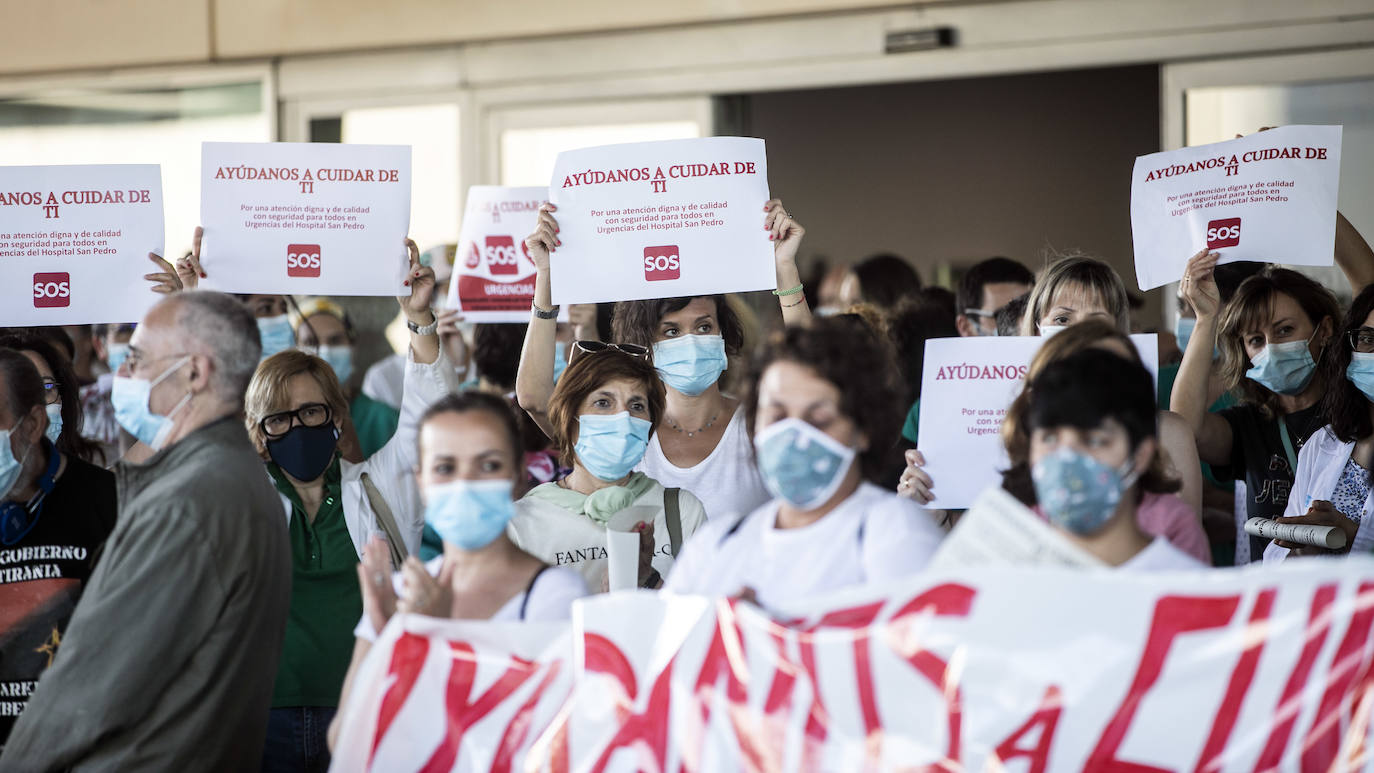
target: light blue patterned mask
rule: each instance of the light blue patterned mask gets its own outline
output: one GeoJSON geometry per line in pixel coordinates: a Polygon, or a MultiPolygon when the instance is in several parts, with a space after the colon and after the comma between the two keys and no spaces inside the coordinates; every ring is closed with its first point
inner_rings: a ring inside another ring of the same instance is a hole
{"type": "Polygon", "coordinates": [[[1252,365],[1245,375],[1273,392],[1282,395],[1295,395],[1301,393],[1309,384],[1315,372],[1316,364],[1311,354],[1308,341],[1292,341],[1276,344],[1269,344],[1256,356],[1251,359],[1252,365]]]}
{"type": "Polygon", "coordinates": [[[754,440],[760,474],[767,489],[776,497],[801,510],[813,510],[826,503],[840,487],[855,457],[855,450],[841,443],[805,421],[791,417],[774,423],[758,433],[754,440]]]}
{"type": "Polygon", "coordinates": [[[262,347],[261,358],[264,359],[282,351],[292,348],[295,344],[295,335],[290,323],[289,317],[284,313],[273,317],[257,318],[257,323],[262,347]]]}
{"type": "Polygon", "coordinates": [[[574,449],[578,462],[589,472],[602,481],[617,481],[625,477],[644,456],[652,426],[649,421],[631,416],[625,411],[613,415],[585,414],[579,416],[579,434],[574,449]]]}
{"type": "Polygon", "coordinates": [[[61,404],[48,404],[45,408],[49,421],[45,434],[48,439],[51,443],[55,444],[60,436],[63,426],[63,421],[61,413],[61,404]]]}
{"type": "Polygon", "coordinates": [[[1113,468],[1088,455],[1066,447],[1062,447],[1033,465],[1032,476],[1039,506],[1049,521],[1055,525],[1079,536],[1089,536],[1101,530],[1114,514],[1124,492],[1134,483],[1136,476],[1127,460],[1124,470],[1113,468]]]}
{"type": "Polygon", "coordinates": [[[1374,353],[1353,352],[1351,361],[1346,372],[1347,377],[1369,400],[1374,401],[1374,353]]]}

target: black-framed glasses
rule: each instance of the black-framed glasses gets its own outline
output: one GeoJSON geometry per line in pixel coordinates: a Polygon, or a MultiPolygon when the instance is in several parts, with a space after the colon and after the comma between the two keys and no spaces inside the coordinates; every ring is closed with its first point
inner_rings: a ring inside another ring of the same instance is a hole
{"type": "Polygon", "coordinates": [[[1361,353],[1374,353],[1374,328],[1366,327],[1362,327],[1357,329],[1347,331],[1347,337],[1353,351],[1361,353]]]}
{"type": "Polygon", "coordinates": [[[54,380],[48,379],[43,380],[44,398],[45,405],[51,405],[61,403],[60,383],[54,380]]]}
{"type": "Polygon", "coordinates": [[[589,355],[612,350],[620,352],[629,356],[641,359],[648,359],[650,350],[646,347],[635,344],[623,343],[624,344],[609,343],[593,340],[578,340],[573,343],[568,359],[569,366],[583,354],[589,355]]]}
{"type": "Polygon", "coordinates": [[[287,434],[295,423],[310,428],[323,426],[332,420],[332,411],[328,405],[319,403],[308,403],[294,410],[278,412],[265,416],[259,423],[259,427],[268,438],[278,438],[287,434]]]}

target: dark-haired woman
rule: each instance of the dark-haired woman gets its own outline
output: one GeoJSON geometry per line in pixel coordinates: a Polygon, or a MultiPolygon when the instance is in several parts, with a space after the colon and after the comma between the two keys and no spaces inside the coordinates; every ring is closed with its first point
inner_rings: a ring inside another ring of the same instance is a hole
{"type": "MultiPolygon", "coordinates": [[[[687,489],[700,497],[710,518],[748,512],[769,498],[752,462],[750,442],[739,400],[721,391],[721,376],[744,346],[743,326],[723,295],[618,302],[614,316],[612,341],[640,345],[652,351],[653,362],[668,390],[661,431],[654,434],[638,470],[666,486],[687,489]]],[[[553,389],[554,317],[548,279],[549,254],[560,245],[553,204],[542,206],[537,227],[525,242],[537,267],[534,312],[522,354],[517,389],[519,404],[551,434],[546,412],[553,389]]],[[[784,210],[781,201],[773,200],[764,205],[760,223],[775,247],[777,295],[785,326],[804,326],[812,319],[794,259],[805,230],[784,210]]]]}
{"type": "Polygon", "coordinates": [[[1029,442],[1007,443],[1011,466],[1004,476],[1004,488],[1037,510],[1072,542],[1112,567],[1133,571],[1206,568],[1206,564],[1174,547],[1164,535],[1152,537],[1141,527],[1138,510],[1147,492],[1175,491],[1179,484],[1162,476],[1158,448],[1153,380],[1142,364],[1101,348],[1086,348],[1045,365],[1029,383],[1004,422],[1003,438],[1025,435],[1029,442]]]}
{"type": "Polygon", "coordinates": [[[795,603],[819,593],[914,574],[926,565],[943,535],[929,516],[913,503],[873,484],[891,457],[900,409],[893,368],[877,338],[854,323],[822,318],[808,328],[791,328],[765,351],[754,371],[758,374],[746,403],[761,476],[774,498],[745,516],[714,519],[685,547],[665,589],[675,592],[720,596],[750,591],[763,607],[795,603]]]}
{"type": "MultiPolygon", "coordinates": [[[[1367,287],[1354,300],[1341,325],[1341,336],[1324,358],[1321,367],[1326,388],[1320,411],[1330,423],[1312,435],[1299,454],[1295,477],[1282,522],[1337,526],[1347,533],[1346,547],[1339,552],[1369,552],[1374,546],[1374,526],[1370,514],[1374,504],[1370,471],[1374,456],[1374,287],[1367,287]]],[[[1264,561],[1281,560],[1292,552],[1302,554],[1326,553],[1331,551],[1277,540],[1265,548],[1264,561]]]]}
{"type": "Polygon", "coordinates": [[[48,421],[46,436],[62,454],[94,464],[103,466],[107,461],[100,446],[82,435],[83,407],[77,378],[67,358],[48,339],[28,331],[12,331],[0,336],[0,347],[13,349],[21,352],[33,362],[43,380],[45,404],[48,421]]]}

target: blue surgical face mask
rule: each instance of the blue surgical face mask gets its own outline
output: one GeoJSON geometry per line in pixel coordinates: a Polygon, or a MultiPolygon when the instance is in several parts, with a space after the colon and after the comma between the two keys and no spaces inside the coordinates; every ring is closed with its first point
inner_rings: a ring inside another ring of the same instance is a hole
{"type": "Polygon", "coordinates": [[[1135,481],[1136,475],[1130,468],[1130,460],[1118,470],[1088,455],[1067,447],[1061,447],[1035,464],[1031,472],[1039,507],[1051,523],[1079,536],[1088,536],[1099,532],[1113,516],[1124,493],[1135,481]]]}
{"type": "Polygon", "coordinates": [[[504,532],[515,511],[512,497],[513,483],[510,479],[490,480],[460,480],[429,486],[424,489],[425,507],[424,519],[445,542],[451,543],[464,550],[478,550],[490,544],[504,532]]]}
{"type": "Polygon", "coordinates": [[[554,381],[556,385],[567,366],[566,354],[567,344],[561,341],[555,341],[554,368],[554,381]]]}
{"type": "Polygon", "coordinates": [[[160,450],[173,429],[173,416],[187,404],[193,395],[189,392],[165,417],[151,412],[149,404],[152,389],[179,369],[191,359],[188,354],[179,359],[151,381],[135,378],[114,376],[111,397],[117,422],[134,437],[155,450],[160,450]]]}
{"type": "Polygon", "coordinates": [[[16,459],[13,454],[10,439],[12,429],[0,430],[0,499],[4,498],[15,484],[22,470],[24,460],[16,459]]]}
{"type": "Polygon", "coordinates": [[[117,372],[120,366],[130,351],[130,345],[127,343],[108,344],[106,361],[111,373],[117,372]]]}
{"type": "Polygon", "coordinates": [[[1374,353],[1353,352],[1351,361],[1346,371],[1347,378],[1370,400],[1374,402],[1374,353]]]}
{"type": "Polygon", "coordinates": [[[653,348],[653,363],[665,384],[683,394],[690,396],[700,395],[718,381],[728,365],[723,337],[718,335],[686,335],[654,343],[653,348]]]}
{"type": "Polygon", "coordinates": [[[1177,318],[1174,328],[1174,334],[1177,340],[1178,349],[1182,352],[1186,352],[1188,344],[1196,325],[1196,319],[1194,318],[1181,316],[1177,318]]]}
{"type": "Polygon", "coordinates": [[[611,415],[587,414],[579,416],[579,435],[574,447],[578,462],[589,472],[602,481],[617,481],[625,477],[643,457],[646,450],[651,426],[650,421],[630,416],[627,411],[611,415]]]}
{"type": "Polygon", "coordinates": [[[855,451],[805,421],[790,418],[773,423],[758,433],[754,440],[759,470],[765,486],[774,496],[803,511],[816,509],[828,502],[842,484],[855,458],[855,451]]]}
{"type": "Polygon", "coordinates": [[[346,345],[322,345],[317,348],[316,355],[329,364],[341,385],[346,384],[353,373],[353,347],[346,345]]]}
{"type": "Polygon", "coordinates": [[[259,331],[262,348],[262,360],[293,347],[295,343],[295,336],[289,318],[286,314],[270,317],[260,318],[256,320],[259,331]]]}
{"type": "Polygon", "coordinates": [[[48,404],[45,408],[49,421],[45,434],[48,440],[55,445],[61,433],[63,425],[61,411],[61,404],[48,404]]]}
{"type": "Polygon", "coordinates": [[[1309,384],[1315,372],[1316,365],[1309,348],[1309,341],[1294,341],[1267,345],[1263,351],[1251,359],[1252,366],[1245,375],[1273,392],[1282,395],[1295,395],[1301,393],[1309,384]]]}

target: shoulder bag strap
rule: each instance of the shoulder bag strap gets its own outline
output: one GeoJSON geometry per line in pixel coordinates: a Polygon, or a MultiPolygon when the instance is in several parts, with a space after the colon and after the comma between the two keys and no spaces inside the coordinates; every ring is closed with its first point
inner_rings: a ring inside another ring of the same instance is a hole
{"type": "Polygon", "coordinates": [[[682,529],[680,509],[680,488],[664,488],[665,519],[670,541],[670,552],[675,559],[679,553],[682,542],[682,529]]]}
{"type": "Polygon", "coordinates": [[[399,571],[408,553],[406,546],[401,536],[392,512],[382,495],[370,479],[368,473],[362,473],[361,480],[366,496],[380,526],[386,536],[390,549],[393,569],[399,571]]]}

